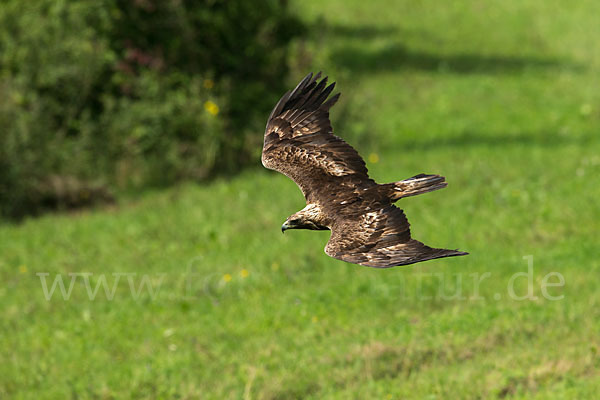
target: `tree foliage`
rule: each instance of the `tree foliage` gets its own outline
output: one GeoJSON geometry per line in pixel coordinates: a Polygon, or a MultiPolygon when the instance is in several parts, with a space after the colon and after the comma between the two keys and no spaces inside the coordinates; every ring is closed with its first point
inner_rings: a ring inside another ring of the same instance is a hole
{"type": "Polygon", "coordinates": [[[167,185],[181,179],[204,179],[219,171],[231,172],[245,165],[262,139],[261,130],[270,107],[284,88],[288,43],[303,27],[291,14],[285,2],[274,0],[208,0],[202,1],[160,0],[6,0],[0,6],[0,214],[15,216],[37,211],[48,203],[48,182],[63,179],[80,182],[73,190],[89,193],[88,187],[101,184],[121,188],[167,185]]]}

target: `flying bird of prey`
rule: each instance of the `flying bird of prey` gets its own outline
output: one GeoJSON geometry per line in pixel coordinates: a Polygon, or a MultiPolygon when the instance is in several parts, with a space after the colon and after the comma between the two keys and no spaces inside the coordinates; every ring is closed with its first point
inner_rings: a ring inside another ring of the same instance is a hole
{"type": "Polygon", "coordinates": [[[370,267],[384,268],[415,263],[432,259],[469,254],[456,250],[433,248],[411,238],[409,224],[402,210],[392,204],[400,199],[444,188],[447,184],[443,176],[421,174],[399,182],[384,184],[378,184],[369,177],[365,163],[354,148],[333,134],[328,111],[339,99],[340,93],[328,98],[336,83],[327,86],[327,76],[319,81],[321,73],[314,75],[310,73],[292,90],[287,92],[278,102],[269,116],[264,138],[262,162],[265,167],[280,172],[292,179],[300,188],[306,199],[306,207],[287,218],[281,228],[282,232],[289,229],[331,230],[331,236],[325,248],[325,253],[337,259],[370,267]]]}

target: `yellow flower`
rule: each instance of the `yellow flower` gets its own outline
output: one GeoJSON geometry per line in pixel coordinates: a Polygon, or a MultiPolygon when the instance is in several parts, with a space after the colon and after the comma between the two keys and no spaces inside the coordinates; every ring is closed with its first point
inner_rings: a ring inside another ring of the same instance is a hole
{"type": "Polygon", "coordinates": [[[223,275],[223,278],[222,278],[224,282],[229,282],[233,279],[232,278],[231,274],[227,273],[223,275]]]}
{"type": "Polygon", "coordinates": [[[219,112],[219,107],[213,102],[209,100],[204,103],[204,107],[206,111],[210,113],[211,115],[216,116],[219,112]]]}
{"type": "Polygon", "coordinates": [[[214,86],[214,82],[210,79],[205,79],[203,82],[203,84],[204,88],[208,89],[212,89],[214,86]]]}
{"type": "Polygon", "coordinates": [[[271,266],[271,268],[274,272],[275,271],[279,270],[279,264],[277,262],[273,262],[271,266]]]}
{"type": "Polygon", "coordinates": [[[373,164],[378,163],[379,159],[379,156],[375,153],[371,153],[368,157],[368,161],[373,164]]]}
{"type": "Polygon", "coordinates": [[[22,274],[24,274],[28,272],[28,269],[26,265],[20,265],[19,268],[19,272],[22,274]]]}
{"type": "Polygon", "coordinates": [[[311,320],[312,320],[313,323],[317,323],[318,322],[318,318],[317,316],[313,316],[311,320]]]}
{"type": "Polygon", "coordinates": [[[243,278],[246,278],[249,274],[249,273],[246,269],[242,269],[240,272],[240,276],[243,278]]]}

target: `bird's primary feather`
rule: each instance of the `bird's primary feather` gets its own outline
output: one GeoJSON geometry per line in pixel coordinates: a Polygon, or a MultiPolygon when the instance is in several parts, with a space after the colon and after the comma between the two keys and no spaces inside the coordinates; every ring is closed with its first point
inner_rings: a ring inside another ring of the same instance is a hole
{"type": "Polygon", "coordinates": [[[319,79],[322,73],[308,75],[291,91],[287,92],[275,106],[269,118],[265,132],[262,160],[263,166],[285,174],[297,184],[304,194],[310,214],[302,211],[296,214],[296,218],[310,220],[312,229],[330,229],[332,234],[325,250],[328,255],[348,262],[379,268],[410,264],[431,259],[468,254],[456,250],[438,249],[429,247],[411,238],[409,224],[403,212],[391,203],[401,198],[446,187],[445,179],[437,175],[418,175],[409,179],[391,184],[379,185],[369,177],[365,163],[355,149],[333,133],[329,117],[329,110],[339,98],[339,93],[327,99],[336,84],[327,85],[327,78],[319,79]]]}

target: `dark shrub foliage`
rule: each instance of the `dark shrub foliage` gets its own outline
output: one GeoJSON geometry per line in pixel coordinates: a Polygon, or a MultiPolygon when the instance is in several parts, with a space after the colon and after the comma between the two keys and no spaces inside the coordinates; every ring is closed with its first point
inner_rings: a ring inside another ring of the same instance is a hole
{"type": "Polygon", "coordinates": [[[270,107],[284,89],[288,42],[303,29],[298,20],[291,16],[283,0],[211,0],[197,1],[175,0],[4,0],[0,6],[0,216],[18,216],[39,211],[46,203],[72,207],[77,196],[63,189],[74,187],[83,193],[95,193],[98,187],[134,188],[169,184],[181,179],[204,179],[219,171],[231,172],[247,164],[262,140],[262,130],[270,107]],[[59,184],[55,200],[49,191],[60,179],[81,184],[59,184]]]}

